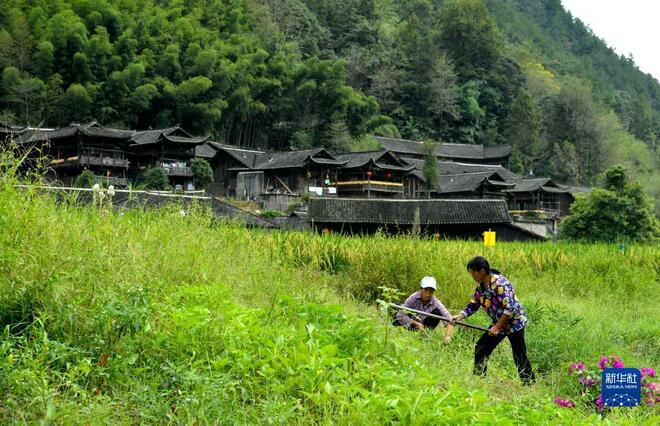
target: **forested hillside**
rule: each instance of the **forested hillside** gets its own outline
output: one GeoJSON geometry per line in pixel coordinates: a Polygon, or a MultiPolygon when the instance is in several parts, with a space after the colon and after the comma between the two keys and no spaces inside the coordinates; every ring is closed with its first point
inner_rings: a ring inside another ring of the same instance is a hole
{"type": "Polygon", "coordinates": [[[210,133],[217,140],[239,145],[276,149],[299,148],[321,145],[339,150],[369,146],[366,135],[375,134],[488,145],[506,143],[514,145],[513,170],[524,174],[549,175],[567,183],[591,185],[603,169],[614,162],[627,164],[648,189],[658,191],[660,116],[660,84],[637,69],[631,58],[620,57],[563,9],[559,0],[95,0],[0,0],[0,65],[3,77],[0,92],[0,122],[55,126],[95,119],[106,125],[132,128],[165,127],[178,124],[197,134],[210,133]]]}

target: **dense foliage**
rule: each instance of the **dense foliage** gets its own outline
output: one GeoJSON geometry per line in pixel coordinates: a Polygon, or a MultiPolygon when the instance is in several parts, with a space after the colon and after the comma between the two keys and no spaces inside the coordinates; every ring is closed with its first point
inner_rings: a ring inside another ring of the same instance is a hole
{"type": "Polygon", "coordinates": [[[190,167],[193,177],[194,182],[197,189],[205,189],[209,184],[213,182],[213,171],[208,161],[204,159],[200,158],[196,158],[191,161],[190,167]]]}
{"type": "Polygon", "coordinates": [[[74,186],[80,188],[91,188],[96,182],[95,175],[89,170],[84,170],[75,180],[74,186]]]}
{"type": "Polygon", "coordinates": [[[165,171],[162,167],[155,167],[147,170],[144,174],[144,187],[148,189],[159,190],[165,190],[170,187],[169,180],[165,171]]]}
{"type": "Polygon", "coordinates": [[[652,202],[643,191],[638,182],[629,182],[625,168],[621,166],[612,166],[606,170],[603,177],[604,187],[594,189],[590,195],[577,198],[571,207],[571,214],[564,219],[561,228],[562,235],[567,238],[590,241],[642,241],[657,242],[660,237],[660,223],[654,214],[652,202]]]}
{"type": "Polygon", "coordinates": [[[136,128],[180,125],[195,133],[211,133],[216,139],[239,145],[281,149],[323,146],[344,150],[366,145],[364,136],[371,133],[450,142],[514,145],[513,167],[517,172],[549,175],[570,184],[593,184],[606,166],[623,160],[655,197],[659,197],[660,84],[638,70],[631,58],[619,57],[581,23],[564,10],[559,0],[540,1],[504,0],[142,0],[138,1],[112,0],[0,0],[0,120],[54,126],[95,118],[107,125],[136,128]]]}

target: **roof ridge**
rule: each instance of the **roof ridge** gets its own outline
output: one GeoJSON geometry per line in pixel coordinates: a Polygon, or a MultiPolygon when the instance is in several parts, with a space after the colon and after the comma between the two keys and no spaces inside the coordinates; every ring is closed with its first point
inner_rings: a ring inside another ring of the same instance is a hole
{"type": "Polygon", "coordinates": [[[419,199],[398,199],[384,198],[380,199],[376,198],[358,198],[336,197],[330,198],[314,197],[315,199],[332,200],[339,200],[358,202],[385,202],[408,203],[429,203],[441,201],[450,202],[454,202],[458,201],[465,202],[489,202],[506,203],[506,200],[502,199],[467,199],[445,198],[419,199]]]}
{"type": "Polygon", "coordinates": [[[386,139],[398,141],[407,142],[412,142],[420,144],[422,144],[425,142],[421,140],[412,140],[408,139],[396,138],[381,136],[374,136],[374,138],[386,139]]]}

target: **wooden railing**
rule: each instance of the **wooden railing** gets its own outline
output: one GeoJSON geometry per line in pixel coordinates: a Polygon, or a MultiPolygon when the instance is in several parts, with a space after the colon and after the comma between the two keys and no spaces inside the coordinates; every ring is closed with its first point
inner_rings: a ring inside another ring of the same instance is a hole
{"type": "Polygon", "coordinates": [[[109,157],[105,157],[82,155],[80,156],[74,156],[66,158],[55,159],[51,160],[51,166],[65,166],[69,167],[73,166],[84,165],[102,166],[118,168],[128,168],[129,164],[128,160],[109,157]]]}
{"type": "Polygon", "coordinates": [[[129,162],[125,159],[115,158],[104,156],[94,156],[82,155],[79,160],[81,165],[95,165],[113,167],[119,167],[128,168],[129,162]]]}
{"type": "Polygon", "coordinates": [[[165,171],[168,176],[174,176],[191,177],[193,176],[191,167],[179,167],[169,166],[171,167],[162,166],[163,170],[165,171]]]}
{"type": "Polygon", "coordinates": [[[376,192],[399,193],[403,191],[403,184],[401,183],[384,181],[364,181],[345,181],[336,183],[338,193],[350,191],[350,192],[361,191],[367,193],[372,191],[376,192]]]}
{"type": "Polygon", "coordinates": [[[400,187],[404,185],[399,182],[378,181],[376,180],[357,180],[355,181],[348,181],[336,182],[337,187],[338,186],[361,185],[383,186],[400,187]]]}

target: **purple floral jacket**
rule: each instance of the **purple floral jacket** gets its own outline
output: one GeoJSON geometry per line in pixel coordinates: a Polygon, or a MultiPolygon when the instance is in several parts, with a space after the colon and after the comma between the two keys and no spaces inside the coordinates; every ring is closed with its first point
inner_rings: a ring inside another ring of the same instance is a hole
{"type": "Polygon", "coordinates": [[[491,281],[485,288],[478,284],[472,298],[462,313],[467,317],[471,315],[478,310],[480,306],[483,307],[487,314],[491,317],[493,325],[499,321],[503,314],[508,314],[510,317],[500,331],[506,335],[522,330],[526,325],[528,321],[525,311],[522,305],[517,299],[515,292],[510,282],[502,275],[492,274],[491,281]]]}

